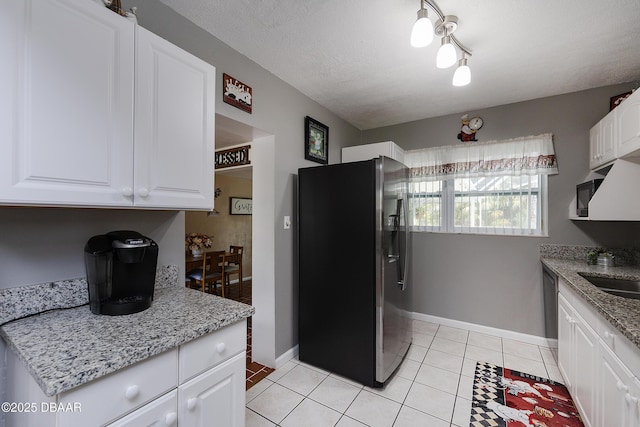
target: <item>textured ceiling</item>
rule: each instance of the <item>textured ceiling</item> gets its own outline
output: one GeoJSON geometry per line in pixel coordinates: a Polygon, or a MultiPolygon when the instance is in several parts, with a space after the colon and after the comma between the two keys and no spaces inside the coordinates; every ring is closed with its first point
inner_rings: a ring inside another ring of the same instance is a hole
{"type": "MultiPolygon", "coordinates": [[[[459,25],[454,35],[473,52],[468,64],[472,73],[471,85],[455,88],[451,84],[454,68],[443,70],[435,68],[435,55],[440,42],[436,38],[429,47],[418,49],[410,47],[409,36],[421,1],[415,0],[160,0],[176,11],[361,130],[448,114],[467,111],[619,83],[640,80],[640,0],[503,0],[473,1],[436,0],[443,14],[458,16],[459,25]]],[[[435,14],[428,9],[433,22],[435,14]]]]}

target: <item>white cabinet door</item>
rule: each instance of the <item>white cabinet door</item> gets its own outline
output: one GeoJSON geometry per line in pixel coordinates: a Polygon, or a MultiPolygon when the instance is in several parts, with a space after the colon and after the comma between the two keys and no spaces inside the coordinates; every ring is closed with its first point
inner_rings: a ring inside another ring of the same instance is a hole
{"type": "Polygon", "coordinates": [[[174,390],[144,406],[123,418],[109,425],[109,427],[174,427],[178,425],[177,416],[177,391],[174,390]]]}
{"type": "Polygon", "coordinates": [[[136,28],[135,131],[134,206],[211,210],[213,206],[214,170],[215,68],[141,27],[136,28]]]}
{"type": "Polygon", "coordinates": [[[606,426],[614,426],[627,427],[637,426],[637,424],[631,424],[633,413],[628,402],[626,400],[627,395],[631,396],[633,384],[633,378],[631,374],[621,363],[608,347],[601,343],[600,375],[599,382],[599,408],[598,421],[597,425],[606,426]]]}
{"type": "Polygon", "coordinates": [[[179,387],[178,392],[178,409],[180,425],[192,427],[245,427],[245,384],[246,352],[242,353],[211,369],[179,387]]]}
{"type": "Polygon", "coordinates": [[[616,139],[615,141],[616,127],[615,116],[614,112],[611,112],[594,126],[590,131],[590,169],[598,169],[602,166],[607,164],[616,158],[616,139]]]}
{"type": "Polygon", "coordinates": [[[640,149],[640,91],[636,90],[630,97],[625,100],[614,110],[616,114],[617,120],[618,156],[622,157],[640,149]]]}
{"type": "Polygon", "coordinates": [[[575,375],[573,383],[573,398],[583,418],[584,424],[587,426],[594,426],[596,403],[596,372],[598,349],[598,336],[593,330],[578,314],[574,313],[574,357],[575,375]]]}
{"type": "Polygon", "coordinates": [[[572,319],[572,310],[563,296],[559,293],[558,300],[558,367],[564,379],[565,385],[571,393],[573,388],[575,367],[573,362],[574,354],[574,349],[572,341],[573,332],[572,319]]]}
{"type": "Polygon", "coordinates": [[[133,98],[134,24],[93,1],[55,0],[0,0],[0,94],[0,203],[21,204],[98,205],[122,205],[128,203],[121,190],[132,182],[133,135],[133,98]]]}
{"type": "Polygon", "coordinates": [[[598,337],[594,330],[576,313],[573,307],[561,293],[558,297],[558,366],[567,387],[581,415],[586,426],[594,426],[596,412],[596,372],[598,349],[598,337]]]}

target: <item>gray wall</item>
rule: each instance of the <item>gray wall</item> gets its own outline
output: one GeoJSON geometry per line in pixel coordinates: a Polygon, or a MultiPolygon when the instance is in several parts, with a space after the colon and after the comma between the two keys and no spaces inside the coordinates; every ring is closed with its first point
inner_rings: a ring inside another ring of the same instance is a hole
{"type": "Polygon", "coordinates": [[[340,162],[340,150],[342,146],[354,145],[360,142],[360,131],[259,66],[181,16],[168,7],[153,0],[128,0],[126,6],[135,4],[138,8],[139,23],[144,27],[217,67],[216,112],[265,131],[275,136],[275,248],[275,294],[276,356],[283,354],[297,344],[297,298],[293,264],[294,234],[292,229],[284,230],[282,226],[283,216],[294,215],[293,203],[294,179],[298,168],[318,165],[304,159],[304,117],[308,115],[329,126],[329,162],[334,163],[340,162]],[[227,73],[252,87],[253,99],[253,111],[251,115],[222,102],[222,73],[227,73]]]}
{"type": "Polygon", "coordinates": [[[575,185],[584,181],[589,173],[589,129],[609,112],[609,97],[630,90],[632,84],[625,84],[473,111],[364,131],[362,143],[392,140],[406,150],[461,143],[456,139],[462,114],[479,115],[484,119],[484,127],[477,133],[480,141],[498,140],[550,132],[554,134],[554,143],[559,165],[559,174],[549,177],[548,238],[447,234],[414,232],[413,237],[413,255],[414,311],[436,316],[540,336],[544,336],[544,325],[540,266],[538,252],[540,243],[622,246],[640,246],[640,223],[588,222],[575,222],[568,220],[569,206],[575,194],[575,185]]]}
{"type": "MultiPolygon", "coordinates": [[[[265,70],[182,17],[166,6],[153,0],[123,0],[124,8],[137,6],[140,25],[210,63],[216,67],[216,112],[265,131],[275,136],[275,178],[273,183],[275,196],[275,252],[276,355],[280,355],[297,344],[297,312],[293,262],[294,230],[283,230],[281,218],[285,215],[293,215],[293,200],[294,179],[298,168],[318,164],[304,160],[304,116],[308,115],[330,127],[329,159],[332,164],[340,161],[340,147],[360,143],[360,131],[265,70]],[[222,102],[222,73],[227,73],[251,86],[253,90],[253,114],[248,114],[222,102]]],[[[179,213],[146,211],[0,207],[0,288],[85,276],[81,249],[89,236],[117,228],[130,228],[149,233],[154,238],[162,237],[161,253],[167,253],[167,262],[182,264],[184,257],[184,215],[179,213]]]]}

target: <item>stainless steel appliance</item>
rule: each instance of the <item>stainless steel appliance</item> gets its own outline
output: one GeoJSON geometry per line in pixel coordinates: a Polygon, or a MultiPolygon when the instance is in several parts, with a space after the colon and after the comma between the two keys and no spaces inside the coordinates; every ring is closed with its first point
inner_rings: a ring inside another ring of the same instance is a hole
{"type": "Polygon", "coordinates": [[[576,198],[577,200],[576,213],[578,217],[588,217],[588,206],[589,202],[599,187],[603,180],[604,179],[595,179],[576,185],[576,198]]]}
{"type": "Polygon", "coordinates": [[[557,275],[545,266],[543,264],[543,293],[545,317],[545,338],[558,339],[558,296],[558,279],[557,275]]]}
{"type": "Polygon", "coordinates": [[[137,232],[124,230],[110,232],[104,235],[92,236],[85,245],[84,255],[88,286],[90,309],[93,314],[121,315],[139,312],[149,308],[153,299],[158,252],[158,246],[153,240],[137,232]]]}
{"type": "Polygon", "coordinates": [[[409,235],[407,231],[407,213],[408,169],[402,164],[385,156],[373,160],[299,169],[298,178],[298,250],[299,290],[299,359],[303,362],[322,368],[372,387],[381,387],[404,359],[412,340],[410,315],[412,287],[407,278],[409,258],[409,235]]]}

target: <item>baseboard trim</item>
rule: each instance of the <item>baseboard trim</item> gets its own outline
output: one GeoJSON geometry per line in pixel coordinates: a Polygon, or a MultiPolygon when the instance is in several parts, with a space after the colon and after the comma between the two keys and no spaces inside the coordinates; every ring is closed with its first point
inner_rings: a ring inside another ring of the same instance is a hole
{"type": "Polygon", "coordinates": [[[481,325],[426,314],[414,312],[412,316],[415,319],[452,327],[459,328],[481,333],[524,342],[551,348],[558,348],[558,343],[557,339],[553,339],[507,330],[481,325]]]}
{"type": "Polygon", "coordinates": [[[298,345],[296,345],[278,357],[276,359],[276,368],[274,369],[279,369],[289,361],[294,358],[298,356],[298,345]]]}
{"type": "MultiPolygon", "coordinates": [[[[557,339],[553,339],[507,330],[481,325],[461,321],[420,313],[415,312],[411,314],[413,319],[425,321],[451,327],[466,329],[472,331],[533,344],[551,348],[558,348],[558,343],[557,339]]],[[[280,368],[292,359],[298,356],[298,345],[295,346],[276,358],[276,369],[280,368]]]]}

